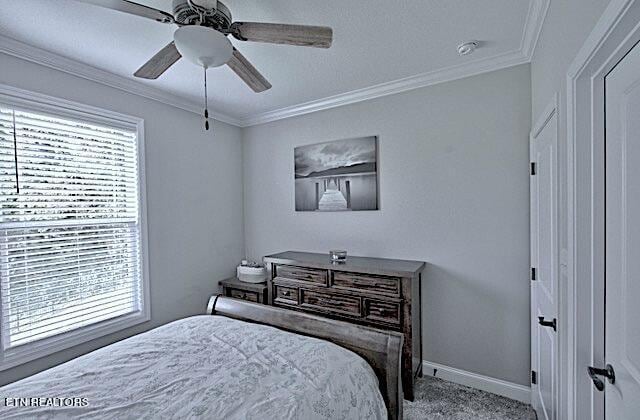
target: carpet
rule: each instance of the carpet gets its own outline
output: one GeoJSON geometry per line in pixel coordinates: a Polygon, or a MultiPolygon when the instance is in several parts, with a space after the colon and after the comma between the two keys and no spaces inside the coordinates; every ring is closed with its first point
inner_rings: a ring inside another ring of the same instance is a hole
{"type": "Polygon", "coordinates": [[[426,376],[417,380],[415,387],[415,398],[414,402],[404,401],[404,420],[429,420],[433,419],[472,420],[536,420],[536,415],[530,405],[514,400],[433,377],[426,376]]]}

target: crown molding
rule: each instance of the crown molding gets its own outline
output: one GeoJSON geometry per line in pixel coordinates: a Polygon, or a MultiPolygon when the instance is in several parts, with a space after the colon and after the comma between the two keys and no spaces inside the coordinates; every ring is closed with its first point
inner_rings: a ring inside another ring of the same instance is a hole
{"type": "MultiPolygon", "coordinates": [[[[198,114],[202,112],[201,106],[192,102],[158,89],[130,79],[50,52],[13,39],[0,35],[0,52],[25,60],[80,77],[140,96],[160,102],[190,112],[198,114]]],[[[213,112],[212,117],[216,120],[240,127],[240,120],[218,112],[213,112]]]]}
{"type": "Polygon", "coordinates": [[[412,76],[397,80],[316,100],[262,113],[240,119],[241,128],[270,122],[364,101],[428,86],[460,79],[530,62],[532,58],[551,0],[531,0],[529,5],[519,49],[511,52],[412,76]]]}
{"type": "Polygon", "coordinates": [[[518,50],[515,51],[475,61],[471,63],[466,63],[393,81],[384,83],[361,89],[268,112],[245,118],[240,121],[242,128],[315,112],[332,108],[356,103],[450,81],[456,80],[521,64],[528,62],[528,59],[518,50]]]}
{"type": "MultiPolygon", "coordinates": [[[[237,118],[218,112],[212,113],[214,119],[239,127],[247,127],[373,99],[472,76],[526,63],[531,61],[551,0],[531,0],[528,11],[519,49],[510,52],[396,80],[328,97],[241,118],[237,118]]],[[[71,74],[198,114],[202,113],[200,105],[137,81],[70,59],[0,35],[0,52],[71,74]]]]}
{"type": "Polygon", "coordinates": [[[550,3],[550,0],[531,0],[529,8],[521,42],[521,52],[530,62],[533,57],[537,44],[550,3]]]}

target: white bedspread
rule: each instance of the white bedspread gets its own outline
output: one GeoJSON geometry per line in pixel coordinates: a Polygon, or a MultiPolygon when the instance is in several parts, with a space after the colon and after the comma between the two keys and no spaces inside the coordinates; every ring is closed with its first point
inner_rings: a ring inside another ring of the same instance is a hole
{"type": "Polygon", "coordinates": [[[356,354],[331,343],[282,331],[271,327],[242,322],[219,316],[195,316],[174,322],[103,348],[28,378],[0,388],[0,419],[65,418],[145,419],[184,418],[230,419],[386,419],[386,409],[378,387],[377,379],[370,366],[356,354]],[[49,407],[43,399],[44,407],[14,407],[5,405],[5,397],[10,405],[19,404],[19,397],[86,398],[85,407],[49,407]]]}

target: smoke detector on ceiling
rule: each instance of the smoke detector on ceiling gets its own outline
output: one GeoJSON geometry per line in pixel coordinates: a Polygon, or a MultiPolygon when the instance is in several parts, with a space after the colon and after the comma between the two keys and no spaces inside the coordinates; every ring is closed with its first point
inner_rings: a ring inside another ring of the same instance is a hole
{"type": "Polygon", "coordinates": [[[472,53],[477,49],[478,45],[478,41],[468,41],[461,44],[457,46],[457,51],[460,56],[463,56],[468,55],[472,53]]]}

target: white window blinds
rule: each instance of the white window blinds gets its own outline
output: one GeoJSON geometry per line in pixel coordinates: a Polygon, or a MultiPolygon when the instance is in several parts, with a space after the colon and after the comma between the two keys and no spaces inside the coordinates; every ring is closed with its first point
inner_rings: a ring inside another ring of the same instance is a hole
{"type": "Polygon", "coordinates": [[[142,298],[138,161],[136,132],[19,109],[0,103],[0,298],[2,343],[3,351],[142,310],[142,298]]]}

